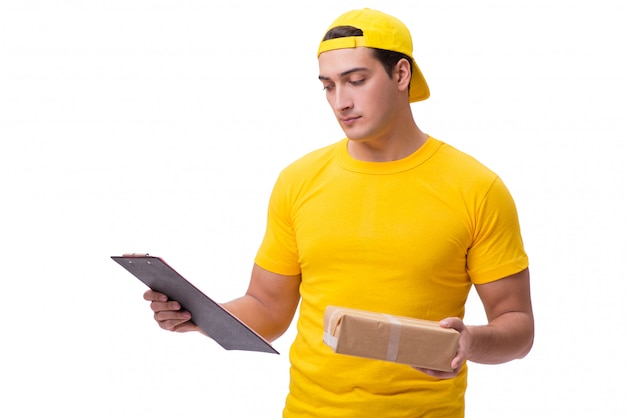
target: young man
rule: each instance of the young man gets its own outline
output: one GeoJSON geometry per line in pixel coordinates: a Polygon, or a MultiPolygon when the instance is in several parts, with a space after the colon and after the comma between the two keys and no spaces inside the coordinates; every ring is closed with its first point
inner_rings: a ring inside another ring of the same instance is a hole
{"type": "MultiPolygon", "coordinates": [[[[347,138],[305,156],[282,171],[271,195],[266,233],[257,255],[246,295],[223,305],[268,340],[276,339],[288,328],[301,298],[297,335],[291,349],[291,381],[284,417],[463,417],[468,360],[481,363],[500,363],[525,356],[532,346],[534,331],[527,258],[523,246],[514,202],[499,177],[472,158],[421,131],[414,121],[409,103],[429,97],[428,87],[412,56],[412,40],[406,27],[399,20],[377,11],[367,9],[348,12],[335,20],[318,49],[320,77],[329,103],[347,138]],[[323,343],[323,314],[328,304],[439,321],[442,326],[460,331],[460,345],[450,373],[420,370],[404,365],[336,354],[323,343]],[[463,324],[464,304],[472,284],[479,292],[489,323],[480,327],[463,324]]],[[[198,329],[178,303],[150,290],[145,295],[161,328],[182,332],[198,329]]]]}

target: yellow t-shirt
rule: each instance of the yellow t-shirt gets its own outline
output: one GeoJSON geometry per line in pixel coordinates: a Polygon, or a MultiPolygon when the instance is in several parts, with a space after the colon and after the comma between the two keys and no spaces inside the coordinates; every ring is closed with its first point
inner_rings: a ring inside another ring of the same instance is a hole
{"type": "Polygon", "coordinates": [[[455,379],[437,380],[404,365],[337,354],[323,343],[323,313],[328,304],[432,320],[464,315],[464,305],[472,283],[487,283],[518,272],[527,267],[528,261],[523,246],[515,205],[503,182],[491,171],[469,156],[434,138],[430,138],[423,146],[407,158],[398,161],[373,163],[354,160],[347,151],[347,139],[309,154],[287,167],[279,176],[270,199],[267,230],[255,262],[264,269],[286,275],[302,273],[301,300],[296,337],[290,351],[291,369],[290,389],[283,417],[394,417],[463,417],[467,367],[455,379]]]}

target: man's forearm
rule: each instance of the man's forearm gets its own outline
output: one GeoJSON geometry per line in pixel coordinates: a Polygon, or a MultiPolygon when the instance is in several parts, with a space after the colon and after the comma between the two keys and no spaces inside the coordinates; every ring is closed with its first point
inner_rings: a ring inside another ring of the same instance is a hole
{"type": "Polygon", "coordinates": [[[286,330],[274,316],[271,310],[258,299],[248,294],[226,303],[222,304],[223,307],[256,332],[270,342],[281,336],[286,330]]]}
{"type": "Polygon", "coordinates": [[[484,326],[467,326],[468,330],[471,336],[471,342],[468,359],[473,362],[487,364],[498,364],[522,358],[529,352],[533,344],[534,336],[534,320],[532,314],[524,312],[510,312],[500,316],[484,326]]]}

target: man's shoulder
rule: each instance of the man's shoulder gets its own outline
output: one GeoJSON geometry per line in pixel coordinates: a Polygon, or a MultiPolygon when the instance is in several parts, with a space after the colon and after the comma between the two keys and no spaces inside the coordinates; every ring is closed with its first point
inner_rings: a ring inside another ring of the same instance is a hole
{"type": "Polygon", "coordinates": [[[489,178],[493,178],[498,175],[475,157],[447,143],[439,141],[441,144],[436,155],[439,162],[448,165],[451,170],[458,173],[463,176],[468,176],[472,177],[476,176],[489,178]]]}
{"type": "Polygon", "coordinates": [[[283,170],[285,172],[294,174],[300,172],[305,172],[313,169],[318,170],[333,160],[337,154],[337,148],[343,144],[345,140],[343,140],[312,151],[302,156],[286,166],[283,170]]]}

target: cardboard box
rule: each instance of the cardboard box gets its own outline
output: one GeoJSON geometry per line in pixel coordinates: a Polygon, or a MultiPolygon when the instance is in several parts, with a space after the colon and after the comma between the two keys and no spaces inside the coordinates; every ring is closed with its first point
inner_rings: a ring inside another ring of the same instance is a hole
{"type": "Polygon", "coordinates": [[[450,364],[457,352],[459,337],[458,331],[451,329],[441,328],[438,322],[398,316],[333,306],[328,306],[325,313],[324,322],[324,342],[328,345],[337,353],[406,364],[419,367],[443,371],[452,371],[450,364]]]}

